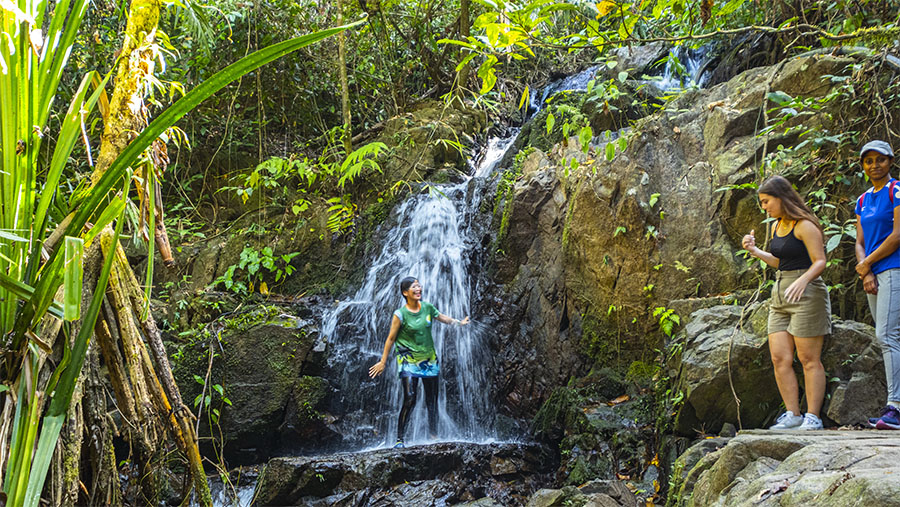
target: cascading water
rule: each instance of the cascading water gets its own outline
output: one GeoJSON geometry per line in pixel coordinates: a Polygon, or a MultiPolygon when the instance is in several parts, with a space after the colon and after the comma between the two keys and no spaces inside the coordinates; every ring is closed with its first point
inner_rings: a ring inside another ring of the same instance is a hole
{"type": "MultiPolygon", "coordinates": [[[[460,319],[473,313],[470,303],[474,269],[468,265],[466,235],[469,226],[464,219],[466,202],[478,202],[466,194],[480,191],[480,186],[466,182],[435,187],[430,192],[411,196],[397,209],[397,225],[388,233],[380,252],[371,264],[362,286],[351,299],[340,303],[325,319],[322,334],[330,339],[329,378],[338,385],[333,408],[345,414],[338,425],[347,445],[358,448],[390,443],[397,430],[397,415],[402,399],[393,354],[383,375],[373,381],[367,377],[368,368],[380,359],[393,312],[404,303],[398,288],[401,278],[413,275],[423,286],[423,299],[435,305],[441,313],[460,319]]],[[[438,426],[439,439],[483,442],[493,439],[493,411],[490,404],[488,376],[491,360],[487,347],[484,326],[475,325],[456,327],[436,323],[432,328],[437,356],[441,365],[438,426]]],[[[424,402],[421,392],[406,435],[407,443],[424,442],[427,435],[424,402]]],[[[491,140],[488,151],[475,171],[477,177],[487,176],[512,142],[508,139],[491,140]]]]}
{"type": "Polygon", "coordinates": [[[709,49],[705,46],[694,49],[684,46],[678,46],[669,50],[669,56],[661,76],[650,80],[649,83],[661,91],[666,92],[676,91],[688,86],[702,87],[705,83],[703,71],[703,65],[709,49]]]}

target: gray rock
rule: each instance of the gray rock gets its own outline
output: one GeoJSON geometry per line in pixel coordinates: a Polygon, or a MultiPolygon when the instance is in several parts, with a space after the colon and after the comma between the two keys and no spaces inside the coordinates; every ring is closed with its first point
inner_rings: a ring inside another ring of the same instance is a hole
{"type": "MultiPolygon", "coordinates": [[[[511,213],[506,218],[509,231],[499,249],[495,282],[497,289],[484,298],[499,323],[497,399],[505,399],[511,415],[531,416],[556,385],[560,385],[590,362],[630,361],[659,346],[659,319],[651,317],[654,309],[675,300],[727,294],[738,288],[756,286],[756,275],[736,253],[742,236],[752,229],[765,229],[755,194],[742,185],[757,181],[759,157],[779,144],[790,145],[797,140],[791,135],[757,136],[766,90],[782,90],[794,96],[822,97],[834,86],[823,75],[845,75],[848,59],[829,56],[791,60],[782,67],[753,68],[713,88],[685,92],[659,112],[632,122],[624,152],[618,150],[611,162],[597,149],[585,154],[575,140],[547,137],[544,114],[522,129],[521,143],[539,150],[527,157],[523,173],[515,186],[511,213]]],[[[716,430],[724,422],[737,422],[730,394],[705,407],[698,404],[693,418],[685,418],[681,431],[716,430]]],[[[772,378],[756,386],[763,393],[744,393],[745,426],[761,425],[779,403],[772,378]]],[[[766,345],[750,332],[739,337],[739,347],[759,353],[737,371],[747,387],[769,370],[766,345]]],[[[580,108],[594,127],[609,122],[609,112],[580,108]]],[[[803,119],[811,125],[826,125],[831,110],[803,119]]],[[[720,334],[704,338],[720,344],[726,337],[720,334]]],[[[835,412],[835,422],[848,420],[842,412],[835,412]]],[[[681,319],[696,308],[687,303],[681,319]]],[[[579,106],[572,93],[565,104],[579,106]]],[[[722,379],[719,365],[709,371],[722,379]]],[[[848,386],[851,376],[837,375],[848,386]]]]}
{"type": "Polygon", "coordinates": [[[214,407],[222,413],[218,423],[224,439],[226,459],[236,464],[256,463],[269,457],[274,450],[286,443],[299,442],[322,444],[337,436],[326,427],[320,410],[324,399],[331,389],[325,379],[305,374],[304,368],[317,369],[310,366],[320,358],[311,351],[318,334],[318,325],[312,321],[293,316],[271,306],[261,306],[244,313],[223,318],[210,326],[213,332],[221,331],[218,341],[216,336],[194,342],[181,350],[181,358],[173,362],[174,373],[188,404],[200,394],[202,386],[195,381],[193,374],[207,371],[210,349],[209,340],[213,341],[214,361],[206,394],[212,396],[212,403],[203,409],[202,421],[206,424],[208,411],[214,407]],[[222,396],[218,391],[210,392],[215,384],[224,386],[223,394],[232,404],[223,403],[222,396]]]}
{"type": "Polygon", "coordinates": [[[900,505],[900,440],[892,432],[872,431],[771,432],[754,430],[742,432],[719,451],[708,455],[712,463],[699,473],[699,478],[693,486],[684,488],[674,499],[676,505],[702,506],[805,505],[841,506],[850,505],[900,505]]]}
{"type": "Polygon", "coordinates": [[[260,477],[256,497],[259,505],[366,505],[377,504],[440,505],[477,501],[476,505],[491,505],[484,495],[503,505],[524,503],[526,496],[548,480],[548,474],[556,468],[550,456],[541,446],[521,444],[493,444],[441,443],[427,446],[414,446],[403,449],[386,449],[357,453],[343,453],[317,457],[277,458],[270,460],[260,477]]]}
{"type": "Polygon", "coordinates": [[[666,43],[659,42],[643,45],[625,46],[615,49],[612,53],[612,58],[618,62],[617,66],[611,70],[617,73],[620,71],[628,71],[631,75],[639,77],[643,74],[649,74],[653,72],[652,66],[668,54],[669,47],[666,43]]]}

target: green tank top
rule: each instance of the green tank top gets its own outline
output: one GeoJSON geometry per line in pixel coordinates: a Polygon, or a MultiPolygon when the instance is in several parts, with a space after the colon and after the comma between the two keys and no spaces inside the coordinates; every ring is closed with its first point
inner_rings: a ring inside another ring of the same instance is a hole
{"type": "Polygon", "coordinates": [[[434,345],[431,330],[433,321],[440,313],[431,303],[422,302],[419,312],[412,312],[405,305],[395,311],[394,315],[398,317],[401,322],[401,326],[396,339],[398,357],[399,361],[418,362],[428,360],[435,357],[434,345]]]}

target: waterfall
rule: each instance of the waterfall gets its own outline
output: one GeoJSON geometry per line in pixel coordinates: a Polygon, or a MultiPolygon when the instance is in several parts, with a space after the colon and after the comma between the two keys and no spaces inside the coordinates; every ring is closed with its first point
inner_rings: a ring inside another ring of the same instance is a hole
{"type": "Polygon", "coordinates": [[[662,75],[651,79],[646,82],[663,92],[677,91],[691,86],[703,87],[708,79],[704,77],[703,66],[711,46],[703,46],[695,49],[682,45],[669,49],[669,58],[666,62],[662,75]]]}
{"type": "MultiPolygon", "coordinates": [[[[432,303],[441,313],[458,319],[478,313],[471,305],[474,276],[478,276],[481,266],[470,266],[468,252],[477,245],[467,243],[475,211],[467,208],[478,205],[484,183],[512,144],[518,131],[511,136],[490,139],[471,178],[461,183],[432,186],[429,191],[411,196],[396,209],[396,225],[388,232],[379,252],[371,262],[362,285],[352,297],[339,303],[324,317],[323,334],[329,341],[329,371],[325,373],[337,388],[331,409],[344,414],[337,426],[349,448],[362,448],[392,444],[397,432],[397,417],[402,398],[395,357],[392,352],[384,373],[374,380],[368,378],[368,369],[380,359],[394,311],[405,303],[399,291],[399,281],[408,275],[417,278],[423,287],[423,300],[432,303]]],[[[492,361],[488,347],[488,326],[475,322],[468,326],[458,327],[435,323],[432,328],[436,352],[441,367],[438,412],[438,438],[443,441],[458,440],[476,442],[492,442],[494,413],[489,396],[492,361]]],[[[420,389],[405,437],[408,444],[424,443],[427,437],[424,396],[420,389]]]]}

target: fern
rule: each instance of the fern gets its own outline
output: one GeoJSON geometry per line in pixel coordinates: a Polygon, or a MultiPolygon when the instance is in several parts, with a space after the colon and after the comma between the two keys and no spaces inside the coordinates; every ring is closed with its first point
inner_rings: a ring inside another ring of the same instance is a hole
{"type": "Polygon", "coordinates": [[[362,146],[349,154],[340,167],[340,177],[338,183],[339,188],[343,189],[347,182],[353,183],[354,179],[366,168],[370,168],[382,174],[382,170],[376,159],[380,156],[383,151],[387,151],[387,147],[384,143],[378,142],[374,142],[362,146]]]}

